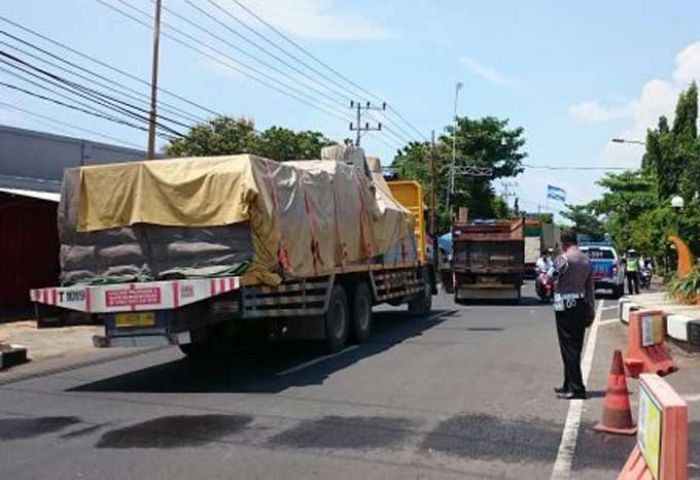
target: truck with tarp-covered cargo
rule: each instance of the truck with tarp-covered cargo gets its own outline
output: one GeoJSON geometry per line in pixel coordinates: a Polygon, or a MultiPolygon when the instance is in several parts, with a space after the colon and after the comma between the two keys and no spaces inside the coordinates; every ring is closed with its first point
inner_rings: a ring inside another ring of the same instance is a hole
{"type": "Polygon", "coordinates": [[[266,339],[319,339],[332,351],[339,351],[349,339],[361,342],[369,337],[372,326],[372,307],[377,304],[408,305],[408,312],[421,315],[430,311],[436,280],[426,253],[420,184],[410,181],[386,184],[377,159],[366,159],[362,150],[349,147],[328,147],[320,160],[280,162],[250,155],[172,159],[74,168],[65,171],[58,217],[61,246],[61,286],[31,290],[39,322],[74,312],[104,321],[105,334],[100,343],[107,346],[177,345],[189,356],[205,356],[225,350],[248,330],[263,332],[266,339]]]}

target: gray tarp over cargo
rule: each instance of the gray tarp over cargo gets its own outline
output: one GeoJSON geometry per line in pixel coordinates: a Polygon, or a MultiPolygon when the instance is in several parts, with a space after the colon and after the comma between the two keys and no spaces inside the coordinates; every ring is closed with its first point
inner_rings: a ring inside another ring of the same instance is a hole
{"type": "Polygon", "coordinates": [[[353,166],[364,154],[339,147],[327,152],[339,160],[300,161],[281,163],[249,155],[176,159],[115,165],[84,167],[66,170],[59,210],[62,283],[142,280],[201,275],[242,274],[248,283],[276,283],[281,278],[328,273],[350,263],[375,261],[390,253],[394,261],[399,251],[403,260],[415,260],[412,215],[390,196],[384,185],[374,185],[363,169],[353,166]]]}

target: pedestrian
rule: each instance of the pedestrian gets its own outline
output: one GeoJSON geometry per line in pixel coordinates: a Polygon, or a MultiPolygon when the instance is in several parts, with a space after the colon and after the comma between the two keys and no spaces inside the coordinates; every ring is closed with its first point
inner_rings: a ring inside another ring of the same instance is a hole
{"type": "Polygon", "coordinates": [[[625,258],[625,274],[627,281],[629,295],[640,294],[639,286],[640,282],[639,279],[640,261],[635,249],[629,249],[625,258]]]}
{"type": "Polygon", "coordinates": [[[564,399],[587,399],[585,386],[583,382],[580,363],[586,329],[593,321],[595,314],[594,284],[592,276],[592,267],[588,256],[577,248],[577,235],[571,231],[566,231],[561,234],[562,254],[555,261],[548,275],[555,283],[554,306],[558,339],[564,368],[564,381],[561,388],[554,389],[558,397],[564,399]]]}

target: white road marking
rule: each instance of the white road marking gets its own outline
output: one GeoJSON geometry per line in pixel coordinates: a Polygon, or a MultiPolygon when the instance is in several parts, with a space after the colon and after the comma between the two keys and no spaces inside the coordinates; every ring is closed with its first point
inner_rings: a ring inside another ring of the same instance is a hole
{"type": "Polygon", "coordinates": [[[283,376],[291,374],[312,366],[324,361],[338,356],[359,348],[359,345],[355,345],[348,347],[339,352],[318,357],[311,360],[307,361],[285,370],[276,373],[276,376],[283,376]]]}
{"type": "Polygon", "coordinates": [[[616,319],[610,319],[602,321],[599,322],[599,325],[602,326],[611,324],[616,323],[620,323],[620,320],[615,318],[616,319]]]}
{"type": "MultiPolygon", "coordinates": [[[[569,479],[571,472],[584,405],[584,400],[573,400],[569,402],[569,407],[556,460],[553,468],[551,480],[569,479]]],[[[600,321],[603,303],[602,300],[598,305],[594,321],[591,327],[585,348],[582,363],[582,375],[584,384],[587,384],[591,369],[600,321]]]]}
{"type": "Polygon", "coordinates": [[[686,395],[683,397],[685,401],[690,403],[692,402],[696,402],[700,401],[700,394],[694,394],[692,395],[686,395]]]}
{"type": "Polygon", "coordinates": [[[616,305],[612,305],[614,306],[603,307],[602,310],[603,312],[613,310],[617,310],[619,307],[616,305]]]}
{"type": "MultiPolygon", "coordinates": [[[[285,376],[297,372],[322,362],[336,357],[359,348],[361,345],[353,345],[339,352],[318,357],[285,370],[276,373],[275,376],[285,376]]],[[[453,312],[455,310],[450,310],[437,313],[427,318],[426,321],[431,321],[453,312]]]]}

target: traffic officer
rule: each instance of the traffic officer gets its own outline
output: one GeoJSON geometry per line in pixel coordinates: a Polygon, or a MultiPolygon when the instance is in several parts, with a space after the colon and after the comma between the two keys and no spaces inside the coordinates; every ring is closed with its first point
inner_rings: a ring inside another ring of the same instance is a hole
{"type": "Polygon", "coordinates": [[[562,387],[554,389],[560,399],[586,399],[586,392],[582,377],[580,362],[586,328],[592,323],[595,313],[594,287],[591,264],[587,255],[578,249],[576,233],[570,231],[566,231],[561,234],[562,254],[555,261],[548,274],[555,284],[554,306],[559,344],[564,367],[564,381],[562,387]]]}
{"type": "Polygon", "coordinates": [[[625,260],[625,275],[627,279],[628,290],[630,295],[638,294],[640,293],[639,288],[640,281],[639,277],[640,263],[636,250],[630,249],[627,253],[625,260]]]}

